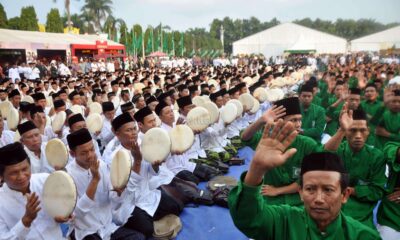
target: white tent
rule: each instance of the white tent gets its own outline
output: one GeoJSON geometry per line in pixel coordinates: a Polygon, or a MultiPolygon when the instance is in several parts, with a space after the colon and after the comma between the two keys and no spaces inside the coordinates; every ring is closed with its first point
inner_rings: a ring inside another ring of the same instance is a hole
{"type": "Polygon", "coordinates": [[[360,51],[377,51],[389,49],[393,47],[399,48],[400,44],[400,26],[392,28],[373,34],[357,39],[351,41],[351,51],[355,52],[360,51]]]}
{"type": "Polygon", "coordinates": [[[233,43],[233,55],[242,54],[250,54],[254,53],[257,54],[261,53],[266,57],[282,55],[286,51],[300,51],[305,50],[310,51],[314,51],[318,53],[345,53],[347,49],[347,43],[346,39],[312,29],[292,23],[284,23],[239,40],[233,43]]]}

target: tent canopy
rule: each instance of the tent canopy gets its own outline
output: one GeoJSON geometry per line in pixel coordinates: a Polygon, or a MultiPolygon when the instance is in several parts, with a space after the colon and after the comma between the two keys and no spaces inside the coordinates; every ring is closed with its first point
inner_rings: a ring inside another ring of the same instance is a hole
{"type": "Polygon", "coordinates": [[[373,34],[360,38],[351,41],[351,50],[354,51],[375,51],[386,50],[398,46],[400,45],[400,26],[399,26],[392,28],[373,34]]]}
{"type": "Polygon", "coordinates": [[[244,38],[233,43],[233,55],[244,54],[262,54],[267,57],[281,55],[286,51],[311,50],[320,53],[344,53],[347,49],[347,40],[339,37],[292,23],[284,23],[244,38]]]}

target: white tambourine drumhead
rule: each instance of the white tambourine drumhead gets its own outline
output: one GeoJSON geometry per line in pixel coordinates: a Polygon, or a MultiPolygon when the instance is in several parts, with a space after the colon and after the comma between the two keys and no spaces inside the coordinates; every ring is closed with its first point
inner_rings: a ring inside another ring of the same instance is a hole
{"type": "Polygon", "coordinates": [[[132,166],[132,161],[130,157],[130,153],[126,150],[124,149],[120,149],[120,150],[116,152],[112,160],[110,171],[110,175],[111,183],[114,189],[119,189],[124,188],[127,184],[129,180],[130,175],[132,166]]]}
{"type": "Polygon", "coordinates": [[[205,100],[201,97],[200,96],[196,96],[192,99],[192,103],[197,106],[203,106],[205,104],[205,100]]]}
{"type": "Polygon", "coordinates": [[[13,140],[15,141],[13,142],[19,142],[21,137],[18,131],[19,130],[16,130],[14,136],[13,140]]]}
{"type": "Polygon", "coordinates": [[[100,114],[96,113],[92,113],[91,115],[90,113],[86,120],[86,124],[90,132],[94,133],[99,132],[100,132],[103,126],[103,119],[100,114]]]}
{"type": "Polygon", "coordinates": [[[42,196],[42,200],[45,211],[52,217],[60,217],[65,218],[70,216],[73,212],[75,208],[77,200],[77,193],[76,186],[72,177],[67,173],[63,171],[56,171],[48,176],[44,184],[42,196]]]}
{"type": "Polygon", "coordinates": [[[232,99],[228,101],[228,103],[232,103],[236,106],[237,110],[237,117],[243,116],[242,115],[244,109],[243,108],[243,107],[242,103],[238,100],[236,99],[232,99]]]}
{"type": "Polygon", "coordinates": [[[269,102],[273,102],[283,99],[284,95],[284,94],[283,90],[282,90],[278,88],[273,88],[275,89],[271,89],[267,90],[267,101],[269,102]]]}
{"type": "Polygon", "coordinates": [[[171,149],[171,141],[169,136],[166,130],[159,128],[152,128],[145,133],[141,146],[141,150],[143,155],[143,159],[151,163],[164,160],[170,153],[171,149]]]}
{"type": "Polygon", "coordinates": [[[210,122],[211,124],[216,123],[219,119],[219,110],[216,104],[212,102],[206,102],[203,107],[207,109],[210,115],[210,122]]]}
{"type": "Polygon", "coordinates": [[[208,85],[212,85],[217,88],[219,87],[219,85],[217,81],[213,79],[211,79],[208,81],[208,85]]]}
{"type": "Polygon", "coordinates": [[[211,101],[209,97],[210,96],[205,95],[201,95],[203,96],[199,96],[205,101],[203,102],[210,102],[211,101]]]}
{"type": "Polygon", "coordinates": [[[259,109],[260,108],[260,104],[258,100],[254,98],[252,99],[254,99],[254,103],[253,107],[250,111],[251,114],[255,114],[259,109]]]}
{"type": "Polygon", "coordinates": [[[253,96],[261,103],[265,102],[267,99],[267,92],[265,88],[261,87],[258,88],[254,90],[256,91],[253,92],[253,96]]]}
{"type": "Polygon", "coordinates": [[[207,109],[203,107],[196,107],[189,111],[187,115],[186,124],[194,131],[202,131],[206,129],[210,124],[210,119],[211,121],[210,115],[207,109]]]}
{"type": "Polygon", "coordinates": [[[83,108],[79,105],[74,105],[70,107],[70,110],[75,114],[82,114],[80,115],[84,116],[83,108]]]}
{"type": "Polygon", "coordinates": [[[27,102],[28,102],[32,104],[34,103],[34,99],[30,96],[28,95],[24,95],[26,96],[22,97],[21,102],[24,102],[22,101],[27,102]]]}
{"type": "Polygon", "coordinates": [[[96,102],[94,102],[89,105],[90,112],[88,113],[92,114],[90,113],[95,113],[102,114],[103,110],[102,112],[102,107],[100,103],[96,102]]]}
{"type": "Polygon", "coordinates": [[[235,104],[233,103],[227,103],[226,105],[222,107],[221,113],[221,117],[224,123],[229,124],[233,122],[236,119],[237,115],[237,109],[235,104]]]}
{"type": "Polygon", "coordinates": [[[192,129],[186,125],[182,124],[178,125],[176,125],[169,133],[169,134],[171,141],[171,152],[177,152],[182,153],[186,151],[193,145],[194,141],[194,134],[192,129]]]}
{"type": "Polygon", "coordinates": [[[10,109],[14,108],[13,107],[13,106],[10,101],[5,101],[0,103],[0,111],[3,118],[3,119],[8,117],[10,109]]]}
{"type": "Polygon", "coordinates": [[[252,109],[254,104],[254,99],[252,95],[248,93],[244,93],[239,96],[239,101],[242,103],[244,111],[246,112],[252,109]]]}
{"type": "Polygon", "coordinates": [[[66,118],[66,114],[65,111],[59,111],[55,116],[52,122],[52,128],[53,132],[57,132],[61,130],[65,123],[66,118]]]}
{"type": "Polygon", "coordinates": [[[45,151],[46,158],[50,166],[54,168],[63,168],[67,165],[69,154],[68,156],[68,151],[65,145],[60,139],[56,138],[55,138],[53,139],[52,139],[46,144],[45,151]]]}
{"type": "Polygon", "coordinates": [[[18,110],[13,107],[11,107],[8,113],[7,120],[8,127],[9,129],[14,131],[17,127],[19,122],[19,114],[18,110]]]}

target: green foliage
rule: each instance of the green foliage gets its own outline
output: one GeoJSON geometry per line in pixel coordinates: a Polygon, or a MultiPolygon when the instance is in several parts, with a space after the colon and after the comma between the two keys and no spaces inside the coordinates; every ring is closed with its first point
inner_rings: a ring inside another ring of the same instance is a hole
{"type": "Polygon", "coordinates": [[[0,2],[0,28],[7,28],[8,26],[7,20],[7,16],[3,6],[0,2]]]}
{"type": "Polygon", "coordinates": [[[18,17],[12,17],[14,18],[10,18],[8,21],[8,29],[19,30],[19,26],[20,18],[18,17]]]}
{"type": "Polygon", "coordinates": [[[58,9],[52,8],[54,9],[51,9],[47,16],[46,27],[46,32],[63,33],[63,25],[62,20],[59,13],[58,9]]]}
{"type": "Polygon", "coordinates": [[[35,10],[33,6],[29,6],[27,7],[23,7],[21,10],[21,12],[19,22],[19,29],[22,30],[35,31],[39,31],[38,21],[37,16],[35,10]]]}

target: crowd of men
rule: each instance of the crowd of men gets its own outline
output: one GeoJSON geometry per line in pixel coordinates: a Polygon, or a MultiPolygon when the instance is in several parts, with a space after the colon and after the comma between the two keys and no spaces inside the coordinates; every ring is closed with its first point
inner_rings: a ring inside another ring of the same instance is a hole
{"type": "Polygon", "coordinates": [[[3,77],[0,86],[0,105],[8,101],[19,113],[19,121],[15,129],[9,128],[7,120],[8,112],[1,112],[0,127],[0,239],[62,239],[68,237],[75,239],[145,239],[154,236],[154,222],[170,214],[178,216],[185,206],[165,190],[165,186],[175,189],[180,181],[197,184],[229,171],[228,163],[237,157],[238,150],[245,145],[254,149],[255,155],[248,172],[244,173],[238,185],[230,192],[229,206],[235,225],[247,236],[256,239],[380,239],[400,239],[400,152],[400,95],[399,64],[374,61],[341,61],[336,55],[325,63],[325,71],[318,71],[318,66],[308,66],[309,61],[268,65],[261,61],[247,64],[209,66],[151,67],[139,67],[128,70],[110,61],[98,62],[115,66],[110,72],[107,67],[77,71],[72,77],[66,65],[51,62],[50,71],[39,71],[38,62],[30,62],[30,73],[20,72],[14,64],[3,77]],[[259,110],[254,113],[247,111],[227,125],[221,118],[203,131],[195,133],[194,144],[184,153],[172,153],[166,158],[151,164],[144,160],[141,152],[143,136],[151,129],[158,127],[170,132],[177,124],[186,124],[186,116],[195,106],[193,98],[203,96],[216,104],[220,111],[230,99],[238,99],[242,94],[253,93],[260,88],[268,90],[276,87],[286,95],[276,101],[261,101],[259,110]],[[74,213],[68,218],[51,218],[41,206],[43,185],[48,175],[56,170],[46,160],[45,150],[47,142],[57,137],[69,148],[69,161],[64,171],[71,175],[77,187],[78,199],[74,213]],[[129,150],[133,165],[128,184],[124,189],[112,189],[110,182],[110,165],[114,156],[121,149],[129,150]],[[102,105],[103,129],[98,132],[90,132],[85,119],[91,114],[90,105],[96,102],[102,105]],[[51,123],[57,114],[66,111],[67,118],[62,130],[54,132],[51,123]],[[380,200],[376,224],[373,220],[374,209],[380,200]],[[61,226],[68,226],[66,234],[61,226]]]}

